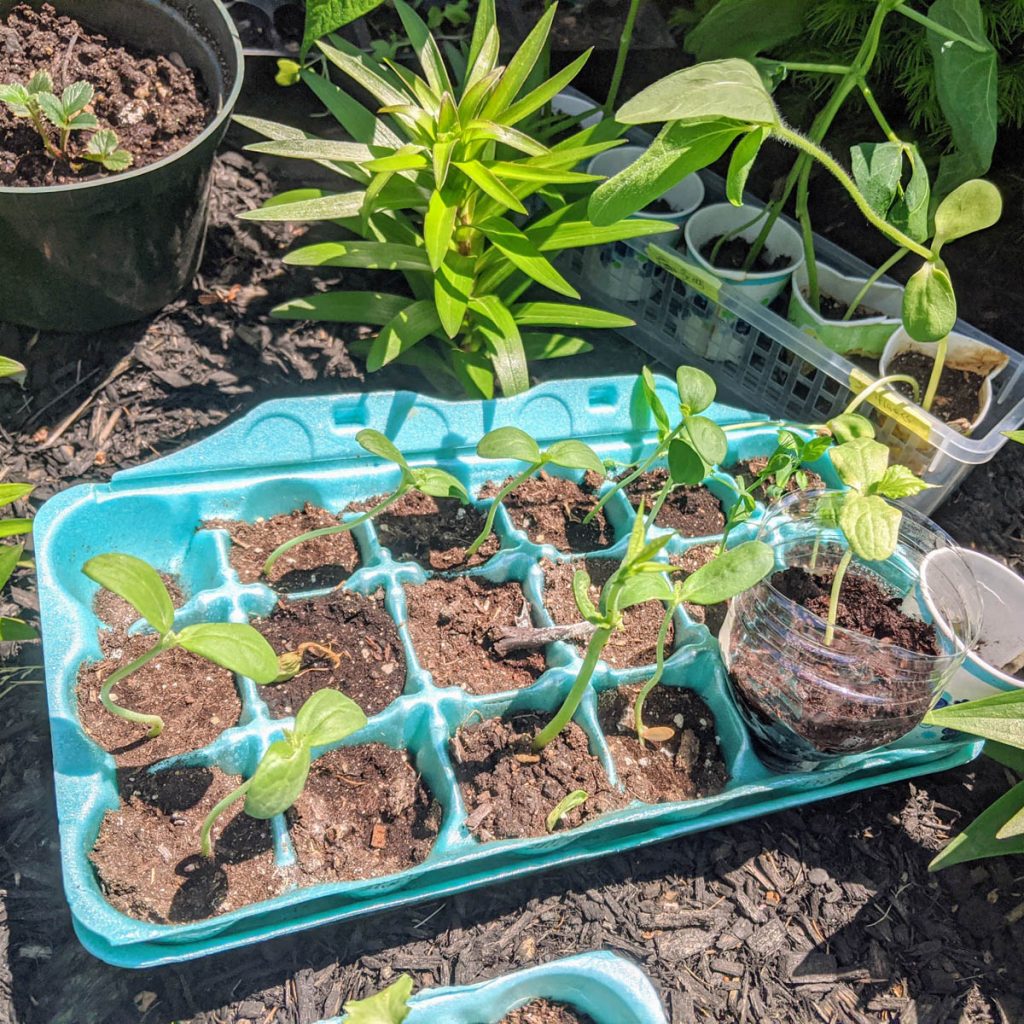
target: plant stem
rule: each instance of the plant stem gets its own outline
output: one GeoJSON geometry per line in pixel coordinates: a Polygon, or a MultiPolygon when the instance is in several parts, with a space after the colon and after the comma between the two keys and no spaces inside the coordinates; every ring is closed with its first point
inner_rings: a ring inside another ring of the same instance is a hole
{"type": "Polygon", "coordinates": [[[978,53],[988,53],[990,48],[973,40],[963,36],[903,3],[897,3],[894,9],[908,18],[951,41],[962,43],[978,53]]]}
{"type": "MultiPolygon", "coordinates": [[[[758,211],[752,219],[720,235],[709,253],[708,262],[713,266],[717,266],[717,260],[722,246],[737,237],[741,236],[744,231],[755,224],[764,215],[764,211],[758,211]]],[[[744,270],[751,269],[744,263],[744,270]]]]}
{"type": "Polygon", "coordinates": [[[274,550],[263,565],[262,575],[268,575],[273,566],[282,555],[296,546],[307,541],[321,537],[349,531],[358,525],[373,517],[407,493],[411,486],[403,484],[397,490],[367,511],[355,518],[335,526],[309,531],[284,543],[274,550]]]}
{"type": "Polygon", "coordinates": [[[853,554],[852,549],[848,549],[843,555],[835,571],[830,595],[829,608],[826,631],[824,641],[826,646],[831,646],[834,639],[835,627],[841,586],[853,554]]]}
{"type": "Polygon", "coordinates": [[[219,816],[232,804],[245,795],[252,782],[251,777],[226,796],[214,806],[205,819],[201,828],[200,839],[201,852],[203,856],[209,858],[213,856],[211,837],[212,828],[219,816]]]}
{"type": "Polygon", "coordinates": [[[923,401],[921,406],[926,412],[930,412],[940,381],[946,359],[948,344],[948,335],[938,342],[935,358],[923,401]]]}
{"type": "Polygon", "coordinates": [[[59,159],[61,154],[51,143],[40,116],[37,111],[31,111],[31,119],[44,145],[45,150],[55,159],[59,159]]]}
{"type": "Polygon", "coordinates": [[[811,166],[809,162],[802,170],[798,180],[796,203],[796,215],[801,227],[808,290],[807,299],[808,303],[815,312],[820,313],[820,295],[813,239],[813,230],[810,217],[808,197],[811,166]]]}
{"type": "Polygon", "coordinates": [[[914,402],[920,402],[920,388],[916,379],[911,376],[902,374],[889,374],[874,381],[855,396],[844,410],[844,415],[854,412],[870,395],[884,386],[896,382],[907,383],[911,386],[914,402]]]}
{"type": "Polygon", "coordinates": [[[571,720],[578,708],[602,653],[613,631],[612,627],[602,626],[596,630],[589,641],[584,660],[572,688],[556,714],[533,741],[533,751],[538,752],[554,739],[571,720]]]}
{"type": "Polygon", "coordinates": [[[842,318],[842,323],[850,320],[857,307],[861,304],[872,287],[894,266],[907,255],[908,249],[900,247],[866,279],[865,283],[848,306],[842,318]]]}
{"type": "Polygon", "coordinates": [[[674,484],[670,475],[669,475],[654,502],[648,515],[646,525],[645,532],[653,526],[668,496],[674,488],[674,484]]]}
{"type": "Polygon", "coordinates": [[[466,559],[473,556],[487,539],[492,530],[497,510],[506,496],[544,465],[544,460],[531,464],[526,469],[512,478],[497,492],[490,506],[481,532],[466,550],[466,559]]]}
{"type": "Polygon", "coordinates": [[[775,61],[771,63],[777,64],[789,71],[804,72],[815,74],[823,74],[846,75],[852,69],[847,65],[805,62],[775,61]]]}
{"type": "Polygon", "coordinates": [[[662,621],[657,640],[655,671],[651,677],[642,687],[636,698],[634,706],[634,723],[641,749],[644,745],[644,738],[643,709],[646,699],[662,677],[664,669],[665,653],[665,647],[667,640],[667,634],[678,604],[674,600],[668,607],[662,621]]]}
{"type": "Polygon", "coordinates": [[[630,0],[624,27],[620,38],[616,60],[607,96],[603,108],[603,112],[606,117],[611,115],[618,95],[630,46],[634,31],[637,16],[642,0],[630,0]]]}
{"type": "Polygon", "coordinates": [[[132,674],[155,657],[174,646],[174,640],[164,637],[152,648],[129,664],[118,669],[107,678],[100,691],[100,700],[107,711],[116,716],[149,727],[146,739],[158,737],[163,730],[164,724],[162,717],[133,711],[118,704],[110,697],[110,692],[117,683],[132,674]]]}
{"type": "Polygon", "coordinates": [[[890,142],[900,144],[902,140],[895,134],[877,103],[875,99],[872,91],[865,81],[861,79],[858,84],[861,92],[866,103],[884,133],[890,142]]]}

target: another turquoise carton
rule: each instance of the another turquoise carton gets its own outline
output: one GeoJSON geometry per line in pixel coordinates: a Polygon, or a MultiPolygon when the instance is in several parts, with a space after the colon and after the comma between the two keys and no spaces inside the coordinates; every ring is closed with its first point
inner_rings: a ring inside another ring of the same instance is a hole
{"type": "MultiPolygon", "coordinates": [[[[543,446],[568,436],[586,440],[606,459],[630,462],[651,451],[657,438],[633,376],[547,383],[515,398],[449,403],[402,391],[270,401],[201,443],[116,476],[108,483],[75,487],[46,502],[34,525],[65,889],[78,936],[91,953],[116,966],[145,967],[206,955],[353,916],[422,901],[709,828],[963,763],[980,752],[979,742],[943,738],[938,730],[921,727],[892,747],[842,760],[812,773],[774,775],[758,761],[727,686],[715,638],[680,612],[675,649],[666,664],[664,685],[688,687],[701,696],[713,712],[730,781],[719,795],[687,802],[631,805],[576,828],[537,838],[482,843],[472,836],[448,751],[450,737],[470,715],[490,717],[511,709],[553,713],[577,674],[579,654],[566,643],[549,645],[546,672],[528,689],[477,697],[458,687],[439,688],[419,665],[405,622],[405,591],[431,574],[416,564],[394,561],[378,543],[371,523],[355,528],[363,564],[344,584],[365,594],[383,586],[388,610],[398,624],[409,666],[404,694],[344,744],[378,741],[407,750],[444,812],[439,838],[424,863],[391,876],[306,887],[210,919],[166,926],[129,918],[106,903],[88,857],[105,812],[119,806],[113,759],[87,736],[78,719],[75,685],[80,664],[99,658],[98,620],[91,607],[97,587],[80,572],[88,558],[111,549],[131,553],[180,578],[189,599],[177,616],[178,628],[199,615],[237,622],[269,614],[279,595],[263,584],[242,585],[231,567],[227,532],[198,530],[204,520],[267,517],[313,502],[332,511],[395,486],[396,467],[368,455],[354,442],[357,431],[368,426],[385,432],[415,464],[435,464],[457,475],[474,494],[487,479],[503,479],[514,466],[479,460],[474,447],[484,432],[503,425],[527,425],[543,446]]],[[[254,683],[241,678],[242,720],[207,747],[171,760],[246,776],[290,721],[271,719],[254,683]]],[[[543,605],[542,557],[567,557],[516,532],[502,509],[495,521],[502,547],[484,566],[470,571],[496,580],[521,579],[537,624],[551,624],[543,605]]],[[[715,403],[706,413],[726,428],[731,443],[728,464],[771,452],[778,428],[742,410],[715,403]]],[[[576,716],[614,783],[616,773],[597,719],[597,692],[648,678],[650,668],[616,671],[601,665],[576,716]]],[[[606,508],[617,542],[605,555],[621,554],[635,513],[621,494],[606,508]]],[[[273,821],[277,862],[284,867],[295,858],[283,816],[273,821]]],[[[727,505],[732,496],[728,475],[716,470],[708,485],[727,505]]],[[[665,408],[677,410],[674,384],[657,378],[665,408]]],[[[674,553],[715,538],[675,539],[668,548],[674,553]]],[[[834,485],[835,473],[825,459],[813,467],[834,485]]],[[[734,536],[752,537],[762,509],[734,536]]]]}

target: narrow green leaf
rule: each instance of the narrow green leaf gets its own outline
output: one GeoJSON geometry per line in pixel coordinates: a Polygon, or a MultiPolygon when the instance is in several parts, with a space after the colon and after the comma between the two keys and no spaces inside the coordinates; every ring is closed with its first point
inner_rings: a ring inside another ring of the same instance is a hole
{"type": "Polygon", "coordinates": [[[10,519],[0,520],[0,538],[23,535],[31,532],[32,526],[32,521],[27,518],[8,518],[10,519]]]}
{"type": "Polygon", "coordinates": [[[272,683],[277,677],[280,670],[276,654],[261,633],[247,623],[201,623],[185,627],[177,634],[180,646],[230,671],[247,677],[260,684],[272,683]]]}
{"type": "Polygon", "coordinates": [[[476,327],[485,339],[497,379],[504,395],[509,396],[525,392],[529,387],[529,378],[527,362],[519,330],[508,309],[496,295],[471,298],[470,307],[477,314],[476,327]]]}
{"type": "Polygon", "coordinates": [[[384,326],[414,301],[404,296],[375,292],[338,291],[334,292],[318,293],[281,304],[272,310],[272,315],[278,318],[378,325],[384,326]]]}
{"type": "MultiPolygon", "coordinates": [[[[557,154],[553,151],[542,157],[525,158],[517,162],[501,161],[492,161],[487,166],[492,173],[502,178],[514,181],[522,181],[543,184],[585,184],[601,180],[601,176],[579,172],[555,170],[550,166],[563,161],[551,159],[557,154]]],[[[573,165],[579,162],[572,156],[564,161],[573,165]]]]}
{"type": "Polygon", "coordinates": [[[542,453],[536,441],[523,430],[512,426],[505,426],[490,431],[481,438],[476,449],[478,456],[487,459],[510,459],[524,462],[529,465],[539,465],[542,460],[542,453]]]}
{"type": "Polygon", "coordinates": [[[34,485],[26,483],[0,483],[0,507],[6,506],[24,498],[31,494],[34,489],[34,485]]]}
{"type": "Polygon", "coordinates": [[[727,172],[726,189],[727,197],[732,204],[738,206],[743,205],[743,194],[748,178],[767,133],[764,127],[756,127],[742,137],[733,150],[727,172]]]}
{"type": "Polygon", "coordinates": [[[482,117],[469,122],[465,129],[464,142],[482,139],[487,139],[504,144],[520,152],[536,156],[542,155],[548,152],[548,148],[538,142],[530,136],[511,127],[493,122],[482,117]]]}
{"type": "Polygon", "coordinates": [[[1024,748],[1024,691],[1014,691],[972,701],[944,707],[931,711],[925,716],[924,723],[944,728],[949,728],[1017,748],[1024,748]]]}
{"type": "Polygon", "coordinates": [[[4,356],[0,356],[0,379],[9,377],[14,379],[17,383],[23,383],[26,375],[27,371],[23,364],[14,360],[4,356]]]}
{"type": "Polygon", "coordinates": [[[403,139],[384,122],[376,117],[352,96],[324,76],[309,69],[304,69],[301,73],[302,80],[318,98],[351,138],[368,145],[381,146],[397,149],[403,145],[403,139]]]}
{"type": "Polygon", "coordinates": [[[775,556],[771,546],[761,541],[750,541],[724,551],[712,560],[689,575],[680,586],[681,597],[687,602],[705,606],[712,605],[731,598],[749,589],[771,573],[775,566],[775,556]]]}
{"type": "Polygon", "coordinates": [[[570,83],[574,80],[587,62],[593,50],[591,46],[560,71],[499,114],[501,122],[506,125],[514,125],[543,107],[548,103],[570,83]]]}
{"type": "Polygon", "coordinates": [[[628,318],[599,308],[563,303],[536,301],[529,301],[512,305],[510,309],[517,324],[521,326],[559,326],[583,328],[602,328],[617,329],[631,326],[635,323],[628,318]]]}
{"type": "Polygon", "coordinates": [[[24,642],[38,639],[38,631],[20,619],[0,615],[0,641],[11,642],[24,642]]]}
{"type": "Polygon", "coordinates": [[[521,334],[525,354],[529,361],[567,357],[593,351],[593,345],[579,337],[557,333],[526,332],[521,334]]]}
{"type": "Polygon", "coordinates": [[[663,441],[671,431],[671,423],[667,411],[657,393],[656,382],[653,375],[648,367],[644,366],[641,371],[639,382],[644,400],[656,424],[659,440],[663,441]]]}
{"type": "Polygon", "coordinates": [[[563,818],[570,812],[585,803],[590,798],[586,790],[574,790],[561,800],[546,817],[545,822],[546,829],[549,833],[554,831],[563,818]]]}
{"type": "Polygon", "coordinates": [[[495,378],[494,367],[486,354],[478,352],[468,352],[457,349],[450,349],[447,354],[451,364],[451,370],[469,398],[492,399],[495,394],[495,378]]]}
{"type": "Polygon", "coordinates": [[[23,543],[14,545],[0,545],[0,589],[6,586],[23,553],[24,547],[23,543]]]}
{"type": "Polygon", "coordinates": [[[357,165],[373,159],[370,147],[362,144],[312,138],[291,138],[252,144],[245,147],[247,151],[288,158],[309,159],[344,162],[357,165]]]}
{"type": "Polygon", "coordinates": [[[457,206],[448,202],[442,192],[434,190],[431,194],[424,221],[424,238],[431,267],[435,272],[444,261],[454,233],[457,210],[457,206]]]}
{"type": "Polygon", "coordinates": [[[590,596],[590,590],[592,583],[590,576],[584,569],[577,569],[573,575],[572,584],[572,591],[577,608],[585,621],[596,624],[601,621],[601,617],[590,596]]]}
{"type": "Polygon", "coordinates": [[[533,28],[510,60],[498,85],[484,109],[483,116],[488,119],[505,121],[504,114],[526,83],[534,67],[544,50],[556,11],[556,6],[550,3],[533,28]]]}
{"type": "Polygon", "coordinates": [[[551,212],[527,227],[526,234],[541,252],[545,252],[596,245],[673,230],[672,226],[664,222],[637,218],[623,219],[600,227],[592,223],[587,212],[587,200],[583,199],[551,212]]]}
{"type": "MultiPolygon", "coordinates": [[[[486,61],[485,55],[489,38],[497,34],[496,14],[494,0],[480,0],[474,24],[467,56],[467,65],[471,73],[482,62],[486,61]]],[[[494,68],[492,63],[491,67],[487,67],[483,73],[487,73],[494,68]]],[[[494,60],[497,56],[497,47],[495,46],[494,60]]]]}
{"type": "Polygon", "coordinates": [[[397,172],[423,170],[432,167],[432,161],[420,146],[408,145],[402,147],[394,153],[369,160],[364,165],[366,170],[375,174],[386,172],[397,172]]]}
{"type": "Polygon", "coordinates": [[[523,214],[527,212],[526,208],[513,192],[483,164],[477,160],[462,162],[458,162],[454,165],[488,195],[503,207],[512,209],[523,214]]]}
{"type": "Polygon", "coordinates": [[[411,245],[370,241],[344,241],[319,243],[298,248],[286,254],[282,262],[296,266],[321,266],[354,267],[374,269],[430,271],[430,265],[424,250],[411,245]]]}
{"type": "Polygon", "coordinates": [[[474,287],[474,273],[477,261],[472,257],[464,256],[453,250],[449,250],[434,279],[434,302],[440,323],[448,337],[455,338],[461,330],[468,306],[474,287]]]}
{"type": "Polygon", "coordinates": [[[309,747],[318,747],[339,742],[367,725],[367,717],[360,707],[350,698],[332,688],[324,688],[313,693],[300,708],[295,719],[295,735],[309,747]]]}
{"type": "Polygon", "coordinates": [[[433,300],[417,300],[406,305],[384,326],[370,347],[366,362],[368,371],[374,372],[393,361],[410,348],[440,329],[441,323],[433,300]]]}
{"type": "Polygon", "coordinates": [[[1024,781],[1012,788],[978,816],[967,828],[952,840],[929,864],[929,871],[937,871],[955,864],[996,856],[1024,853],[1024,836],[1019,835],[1008,839],[997,839],[996,834],[1003,824],[1024,808],[1024,781]]]}
{"type": "Polygon", "coordinates": [[[482,231],[489,241],[518,268],[534,280],[556,292],[574,298],[579,298],[579,293],[538,250],[528,236],[505,218],[493,217],[474,225],[482,231]]]}
{"type": "Polygon", "coordinates": [[[387,81],[379,72],[370,59],[360,52],[345,52],[349,48],[345,45],[333,46],[320,40],[317,45],[331,63],[360,85],[384,106],[400,106],[405,104],[407,97],[387,81]]]}
{"type": "Polygon", "coordinates": [[[89,578],[104,588],[127,601],[154,630],[163,637],[173,627],[174,609],[170,596],[158,572],[146,562],[134,556],[120,553],[106,553],[94,557],[85,564],[82,571],[89,578]]]}
{"type": "Polygon", "coordinates": [[[268,205],[252,210],[244,211],[238,215],[243,220],[262,222],[276,222],[281,221],[304,222],[326,220],[354,216],[358,214],[363,202],[364,193],[360,191],[335,194],[327,193],[316,198],[281,204],[268,205]]]}
{"type": "Polygon", "coordinates": [[[452,92],[452,85],[440,51],[425,22],[404,0],[395,0],[395,6],[407,35],[430,85],[434,91],[440,95],[452,92]]]}

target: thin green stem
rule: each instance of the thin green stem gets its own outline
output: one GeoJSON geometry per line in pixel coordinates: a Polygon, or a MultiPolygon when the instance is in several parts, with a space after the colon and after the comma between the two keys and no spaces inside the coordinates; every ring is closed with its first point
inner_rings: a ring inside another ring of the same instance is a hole
{"type": "Polygon", "coordinates": [[[780,66],[789,71],[819,74],[845,75],[849,73],[851,69],[848,65],[806,62],[774,61],[772,63],[780,66]]]}
{"type": "Polygon", "coordinates": [[[820,548],[821,535],[819,531],[815,536],[814,542],[812,548],[809,568],[812,573],[816,571],[820,548]]]}
{"type": "Polygon", "coordinates": [[[656,658],[656,667],[652,676],[642,687],[636,698],[634,706],[634,722],[640,746],[644,747],[644,737],[645,727],[643,723],[643,706],[650,693],[659,682],[663,674],[668,630],[671,626],[676,609],[678,605],[674,600],[669,605],[663,618],[657,639],[656,658]]]}
{"type": "Polygon", "coordinates": [[[918,382],[912,376],[901,374],[889,374],[874,381],[855,396],[844,410],[843,415],[853,413],[869,396],[883,387],[895,382],[906,383],[911,386],[914,402],[920,402],[920,388],[918,382]]]}
{"type": "Polygon", "coordinates": [[[656,498],[647,517],[646,526],[648,530],[654,525],[666,499],[673,489],[674,485],[670,474],[656,498]]]}
{"type": "Polygon", "coordinates": [[[226,796],[214,806],[205,819],[201,828],[200,839],[201,852],[203,856],[209,858],[213,856],[213,852],[211,840],[211,831],[217,819],[231,805],[246,794],[253,780],[250,778],[226,796]]]}
{"type": "Polygon", "coordinates": [[[882,264],[870,275],[849,305],[842,318],[843,323],[852,319],[853,314],[863,301],[870,290],[887,272],[907,255],[908,250],[901,246],[882,264]]]}
{"type": "Polygon", "coordinates": [[[890,142],[900,144],[901,140],[892,129],[876,101],[872,91],[865,81],[861,79],[858,84],[864,99],[867,105],[884,133],[890,142]]]}
{"type": "MultiPolygon", "coordinates": [[[[716,241],[709,254],[708,261],[712,266],[717,266],[717,260],[722,246],[740,235],[755,224],[763,215],[763,211],[759,210],[752,219],[720,235],[716,241]]],[[[744,265],[744,266],[745,271],[750,269],[744,265]]]]}
{"type": "Polygon", "coordinates": [[[412,488],[410,484],[403,484],[397,490],[367,511],[355,518],[344,522],[336,526],[328,527],[306,532],[284,543],[274,550],[264,564],[262,571],[263,575],[268,575],[275,563],[287,552],[298,545],[317,538],[350,531],[356,526],[372,518],[394,503],[412,488]]]}
{"type": "Polygon", "coordinates": [[[482,529],[480,533],[466,550],[466,559],[474,555],[491,534],[495,517],[498,509],[506,496],[544,465],[543,460],[529,466],[519,474],[511,478],[497,493],[491,503],[482,529]]]}
{"type": "Polygon", "coordinates": [[[909,19],[914,21],[934,32],[951,41],[962,43],[978,53],[988,53],[990,48],[973,40],[963,36],[903,3],[897,3],[894,9],[909,19]]]}
{"type": "Polygon", "coordinates": [[[796,215],[801,227],[801,232],[804,250],[805,268],[807,276],[807,302],[815,312],[820,312],[820,297],[812,227],[809,209],[809,179],[811,166],[809,162],[802,170],[798,181],[796,203],[796,215]]]}
{"type": "Polygon", "coordinates": [[[577,710],[603,651],[613,631],[612,627],[604,626],[596,629],[589,642],[581,668],[572,688],[556,714],[533,741],[533,751],[539,752],[560,733],[572,719],[577,710]]]}
{"type": "Polygon", "coordinates": [[[826,646],[831,646],[834,638],[840,591],[846,572],[852,559],[852,549],[847,549],[836,568],[830,594],[828,617],[824,641],[826,646]]]}
{"type": "Polygon", "coordinates": [[[61,155],[59,151],[55,149],[50,140],[41,118],[39,112],[30,108],[30,114],[32,122],[43,142],[45,150],[55,159],[59,159],[61,155]]]}
{"type": "Polygon", "coordinates": [[[937,342],[937,349],[922,406],[926,412],[930,412],[940,382],[946,359],[948,347],[948,335],[937,342]]]}
{"type": "Polygon", "coordinates": [[[610,116],[615,105],[623,76],[626,62],[634,31],[637,16],[642,0],[631,0],[620,39],[614,68],[609,89],[603,108],[604,116],[610,116]]]}
{"type": "Polygon", "coordinates": [[[100,693],[101,702],[108,712],[118,717],[150,727],[146,739],[158,737],[163,730],[164,724],[162,717],[133,711],[118,704],[109,695],[116,684],[132,674],[155,657],[174,646],[174,638],[164,637],[152,648],[130,663],[116,670],[103,683],[100,693]]]}

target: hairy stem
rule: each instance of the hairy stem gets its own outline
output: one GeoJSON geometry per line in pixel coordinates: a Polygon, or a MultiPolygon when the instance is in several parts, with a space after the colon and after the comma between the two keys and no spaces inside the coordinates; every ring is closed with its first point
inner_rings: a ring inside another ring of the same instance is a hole
{"type": "Polygon", "coordinates": [[[643,0],[630,0],[624,27],[620,38],[616,60],[607,96],[603,108],[604,116],[610,116],[614,107],[619,91],[640,5],[643,0]]]}
{"type": "Polygon", "coordinates": [[[474,555],[490,536],[497,511],[506,496],[544,465],[543,460],[532,464],[518,475],[512,477],[497,493],[492,501],[487,513],[483,527],[480,533],[466,550],[466,559],[474,555]]]}
{"type": "Polygon", "coordinates": [[[855,311],[865,299],[871,289],[888,271],[907,255],[908,249],[900,247],[868,277],[863,285],[849,305],[842,318],[843,323],[849,321],[855,311]]]}
{"type": "Polygon", "coordinates": [[[645,727],[643,723],[643,706],[650,693],[660,681],[664,672],[665,650],[668,631],[672,623],[677,606],[674,600],[668,607],[662,621],[657,638],[656,659],[656,666],[653,675],[643,686],[637,696],[634,705],[634,722],[640,747],[644,747],[644,737],[645,727]]]}
{"type": "Polygon", "coordinates": [[[252,782],[252,777],[231,792],[215,805],[209,813],[203,823],[200,835],[200,844],[202,856],[209,858],[213,856],[213,852],[211,840],[211,831],[217,819],[234,803],[246,794],[252,782]]]}
{"type": "Polygon", "coordinates": [[[116,716],[149,727],[146,739],[158,737],[163,730],[164,724],[162,717],[133,711],[118,704],[109,696],[115,685],[132,674],[155,657],[174,646],[174,639],[162,638],[155,646],[129,664],[118,669],[107,678],[100,691],[100,700],[107,711],[116,716]]]}
{"type": "Polygon", "coordinates": [[[930,412],[940,381],[945,364],[948,346],[948,335],[938,342],[935,358],[921,407],[927,412],[930,412]]]}
{"type": "Polygon", "coordinates": [[[843,555],[835,571],[830,596],[828,617],[824,641],[826,646],[831,646],[833,642],[841,587],[852,558],[852,549],[848,549],[843,555]]]}
{"type": "Polygon", "coordinates": [[[813,230],[809,210],[809,180],[811,165],[809,162],[802,170],[798,181],[796,203],[796,215],[801,227],[808,290],[807,299],[809,306],[816,312],[820,313],[820,294],[818,282],[817,267],[814,250],[813,230]]]}

